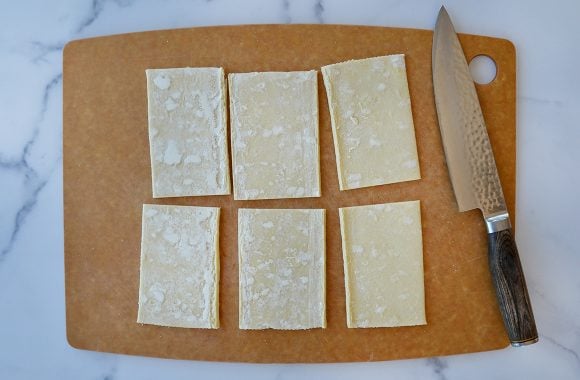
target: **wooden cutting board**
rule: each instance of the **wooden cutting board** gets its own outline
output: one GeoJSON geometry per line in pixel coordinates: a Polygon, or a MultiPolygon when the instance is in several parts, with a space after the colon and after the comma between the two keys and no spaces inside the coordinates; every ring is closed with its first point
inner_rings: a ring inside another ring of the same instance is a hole
{"type": "MultiPolygon", "coordinates": [[[[324,25],[265,25],[197,28],[120,35],[70,42],[64,50],[64,201],[67,335],[69,343],[76,348],[127,354],[214,361],[265,362],[325,362],[372,361],[473,352],[503,348],[508,344],[488,270],[486,231],[479,211],[458,213],[446,168],[434,106],[431,71],[431,31],[374,27],[324,25]],[[345,60],[392,54],[405,53],[422,180],[339,192],[327,102],[320,74],[319,85],[322,198],[235,202],[231,196],[152,199],[147,123],[146,68],[222,66],[228,72],[309,70],[345,60]],[[239,207],[274,208],[327,208],[327,328],[302,331],[241,331],[238,325],[237,211],[239,207]],[[427,326],[393,328],[346,329],[345,294],[337,207],[408,200],[421,200],[424,256],[427,326]],[[142,203],[213,206],[223,207],[220,228],[221,265],[220,300],[220,330],[169,328],[136,324],[138,293],[142,203]]],[[[468,59],[482,53],[491,56],[498,65],[497,77],[491,84],[477,87],[511,215],[515,210],[515,50],[510,41],[478,36],[460,35],[468,59]]]]}

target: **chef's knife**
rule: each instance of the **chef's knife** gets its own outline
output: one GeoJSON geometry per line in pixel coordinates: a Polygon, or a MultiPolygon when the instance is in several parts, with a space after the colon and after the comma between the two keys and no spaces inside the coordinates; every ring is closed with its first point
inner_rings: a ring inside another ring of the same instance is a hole
{"type": "Polygon", "coordinates": [[[512,346],[520,346],[538,342],[538,335],[523,272],[498,174],[493,154],[476,91],[465,56],[449,16],[443,6],[439,13],[434,34],[432,56],[433,81],[436,107],[446,160],[452,185],[460,212],[478,208],[482,211],[488,232],[489,254],[489,264],[503,320],[512,346]]]}

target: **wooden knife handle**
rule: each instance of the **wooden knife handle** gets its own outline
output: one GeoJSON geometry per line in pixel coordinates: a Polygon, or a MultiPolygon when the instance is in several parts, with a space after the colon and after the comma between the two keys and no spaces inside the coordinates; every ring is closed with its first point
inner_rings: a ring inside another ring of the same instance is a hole
{"type": "Polygon", "coordinates": [[[495,232],[489,234],[489,263],[496,292],[505,326],[512,346],[522,346],[538,342],[538,335],[533,314],[532,307],[527,290],[524,274],[521,265],[517,248],[511,228],[495,232]]]}

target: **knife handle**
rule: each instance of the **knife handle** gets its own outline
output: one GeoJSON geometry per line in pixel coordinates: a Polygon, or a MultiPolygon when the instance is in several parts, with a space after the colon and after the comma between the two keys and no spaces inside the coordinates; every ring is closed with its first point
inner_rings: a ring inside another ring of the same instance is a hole
{"type": "Polygon", "coordinates": [[[503,320],[512,346],[516,347],[535,343],[539,340],[532,309],[518,252],[511,228],[489,233],[489,264],[503,320]]]}

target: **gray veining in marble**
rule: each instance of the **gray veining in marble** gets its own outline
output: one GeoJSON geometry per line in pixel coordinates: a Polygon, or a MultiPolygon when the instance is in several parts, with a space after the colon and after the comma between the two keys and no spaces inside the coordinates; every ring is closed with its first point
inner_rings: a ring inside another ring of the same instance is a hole
{"type": "Polygon", "coordinates": [[[318,23],[324,23],[323,15],[324,13],[324,5],[322,0],[317,0],[314,6],[314,10],[316,19],[318,23]]]}
{"type": "Polygon", "coordinates": [[[441,380],[446,380],[445,371],[448,367],[447,363],[444,359],[437,357],[433,358],[427,359],[427,365],[431,367],[433,370],[436,379],[441,380]]]}
{"type": "Polygon", "coordinates": [[[24,177],[25,185],[25,198],[14,217],[12,227],[7,242],[4,243],[0,251],[0,262],[11,251],[20,230],[28,215],[36,205],[38,194],[45,186],[51,172],[44,174],[37,171],[34,167],[29,164],[30,153],[37,143],[38,136],[40,131],[40,125],[44,120],[50,97],[54,95],[55,87],[61,83],[62,79],[62,74],[58,74],[45,85],[37,119],[32,135],[23,147],[21,157],[17,160],[9,160],[5,161],[0,158],[0,169],[15,171],[24,177]]]}

